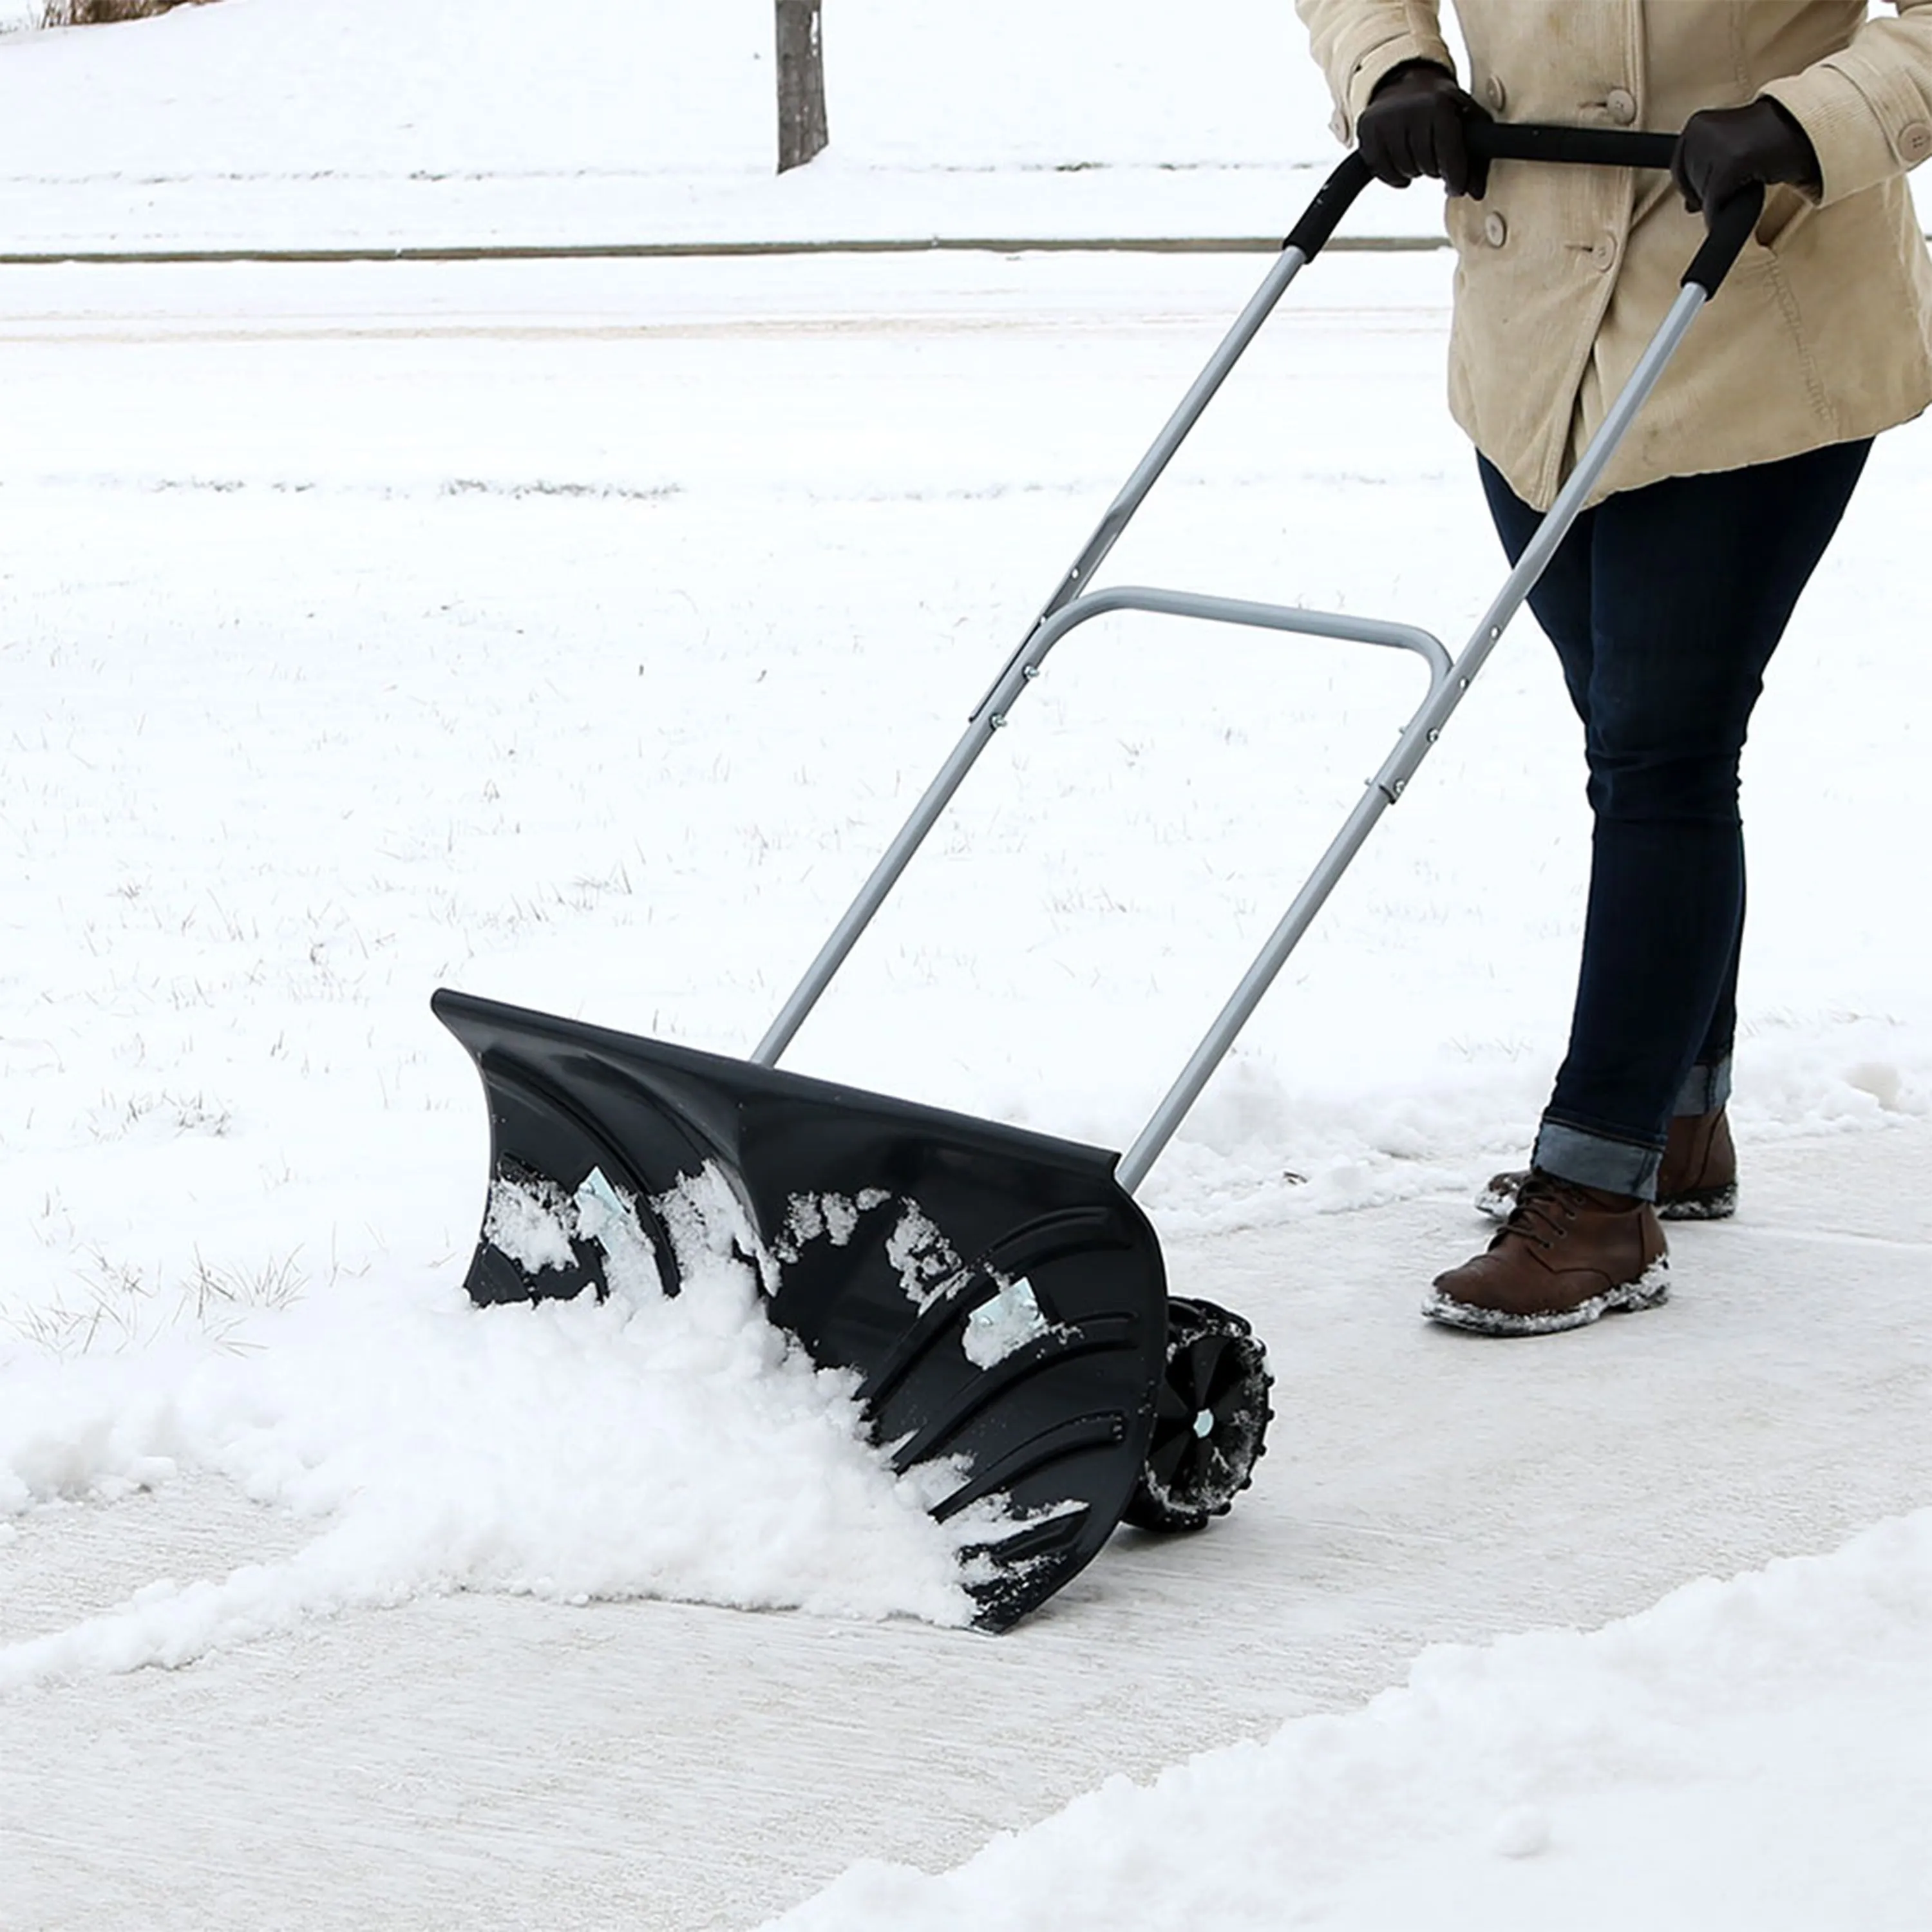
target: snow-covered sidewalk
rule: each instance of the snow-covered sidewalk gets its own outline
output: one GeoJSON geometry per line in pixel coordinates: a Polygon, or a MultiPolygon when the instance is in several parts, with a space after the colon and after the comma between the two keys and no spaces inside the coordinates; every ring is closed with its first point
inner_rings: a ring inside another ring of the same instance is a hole
{"type": "MultiPolygon", "coordinates": [[[[1419,1650],[1536,1628],[1588,1630],[1686,1582],[1835,1545],[1870,1522],[1932,1503],[1932,1220],[1922,1183],[1932,1145],[1920,1128],[1751,1149],[1739,1220],[1677,1234],[1679,1294],[1665,1310],[1552,1342],[1495,1346],[1428,1329],[1414,1312],[1419,1277],[1480,1227],[1461,1202],[1436,1198],[1174,1246],[1176,1282],[1244,1308],[1273,1341],[1282,1382],[1274,1450],[1235,1515],[1192,1540],[1123,1538],[1048,1610],[1006,1638],[660,1604],[568,1605],[462,1594],[346,1613],[169,1672],[82,1680],[8,1697],[0,1774],[0,1920],[13,1932],[95,1932],[232,1922],[329,1928],[750,1928],[866,1858],[939,1869],[1118,1775],[1136,1778],[1400,1684],[1419,1650]]],[[[1923,1530],[1877,1540],[1816,1581],[1690,1600],[1606,1642],[1544,1642],[1424,1661],[1414,1700],[1288,1732],[1274,1754],[1203,1766],[1143,1802],[1115,1790],[934,1892],[856,1877],[801,1924],[1114,1927],[1133,1898],[1143,1925],[1280,1926],[1327,1905],[1326,1924],[1436,1923],[1900,1927],[1924,1922],[1932,1891],[1916,1825],[1931,1778],[1923,1530]]],[[[202,1480],[104,1508],[78,1503],[27,1518],[6,1552],[5,1636],[55,1629],[161,1576],[211,1575],[292,1553],[294,1528],[202,1480]]]]}

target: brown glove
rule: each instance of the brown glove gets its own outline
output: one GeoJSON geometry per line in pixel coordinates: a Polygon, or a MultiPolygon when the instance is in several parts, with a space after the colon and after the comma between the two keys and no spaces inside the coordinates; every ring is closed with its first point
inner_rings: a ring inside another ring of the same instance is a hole
{"type": "Polygon", "coordinates": [[[1739,108],[1699,111],[1686,122],[1671,163],[1673,178],[1690,212],[1709,214],[1749,184],[1793,184],[1817,192],[1822,185],[1821,166],[1810,139],[1794,116],[1778,101],[1766,96],[1739,108]]]}
{"type": "Polygon", "coordinates": [[[1376,178],[1390,185],[1404,188],[1420,176],[1440,178],[1449,194],[1480,199],[1486,184],[1487,164],[1469,154],[1464,132],[1468,121],[1491,118],[1448,71],[1432,62],[1417,62],[1396,67],[1378,83],[1357,123],[1358,149],[1376,178]]]}

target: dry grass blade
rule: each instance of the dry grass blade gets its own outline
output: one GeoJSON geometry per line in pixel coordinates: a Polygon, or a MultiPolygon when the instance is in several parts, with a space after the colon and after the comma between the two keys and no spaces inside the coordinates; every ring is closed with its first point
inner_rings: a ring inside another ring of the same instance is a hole
{"type": "Polygon", "coordinates": [[[209,4],[209,0],[46,0],[43,15],[44,25],[50,28],[118,23],[158,15],[181,4],[209,4]]]}
{"type": "Polygon", "coordinates": [[[218,1348],[238,1353],[247,1346],[240,1333],[253,1312],[284,1310],[300,1298],[308,1283],[296,1250],[280,1258],[272,1255],[252,1270],[237,1266],[209,1264],[197,1252],[193,1273],[179,1283],[172,1312],[160,1297],[164,1282],[135,1265],[116,1261],[99,1250],[91,1250],[78,1272],[82,1289],[79,1298],[62,1297],[2,1324],[21,1340],[62,1357],[121,1352],[146,1346],[171,1328],[197,1330],[218,1348]]]}

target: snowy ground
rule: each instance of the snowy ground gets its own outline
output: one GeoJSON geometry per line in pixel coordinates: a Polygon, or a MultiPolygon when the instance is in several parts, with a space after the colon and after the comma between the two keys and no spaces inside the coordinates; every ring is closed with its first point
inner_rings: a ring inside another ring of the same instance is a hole
{"type": "MultiPolygon", "coordinates": [[[[1514,1148],[1560,1033],[1582,862],[1560,698],[1528,634],[1497,660],[1147,1192],[1178,1282],[1244,1308],[1272,1341],[1286,1378],[1266,1482],[1214,1537],[1105,1558],[1032,1629],[992,1643],[905,1625],[600,1600],[650,1590],[749,1603],[814,1600],[828,1570],[860,1612],[922,1608],[898,1566],[867,1570],[872,1508],[787,1545],[742,1481],[654,1482],[626,1428],[679,1427],[645,1370],[590,1327],[539,1340],[464,1312],[456,1288],[482,1208],[482,1109],[424,1004],[445,982],[742,1052],[950,740],[967,706],[1253,279],[1241,261],[958,260],[574,270],[38,272],[8,281],[8,364],[20,384],[1,510],[10,535],[4,1473],[9,1901],[24,1924],[188,1923],[287,1910],[302,1924],[509,1922],[562,1888],[587,1923],[752,1925],[856,1858],[944,1864],[1111,1774],[1145,1774],[1397,1682],[1422,1645],[1629,1614],[1688,1578],[1814,1550],[1928,1503],[1923,914],[1878,826],[1910,826],[1914,586],[1892,559],[1898,507],[1927,489],[1928,445],[1894,437],[1792,638],[1753,751],[1757,950],[1741,1118],[1752,1150],[1751,1212],[1681,1239],[1678,1303],[1644,1322],[1544,1349],[1476,1351],[1421,1330],[1421,1282],[1477,1234],[1465,1191],[1514,1148]],[[104,1766],[124,1814],[167,1828],[125,1837],[100,1815],[104,1766]]],[[[1321,646],[1096,628],[1057,660],[802,1037],[795,1064],[1120,1144],[1413,698],[1406,666],[1321,646]]],[[[1438,428],[1442,272],[1433,260],[1337,260],[1303,286],[1124,547],[1117,574],[1394,611],[1454,632],[1495,576],[1457,446],[1438,428]]]]}
{"type": "MultiPolygon", "coordinates": [[[[800,1922],[1918,1924],[1932,1913],[1910,1827],[1928,1784],[1931,999],[1906,855],[1922,818],[1923,590],[1898,536],[1932,497],[1923,426],[1889,437],[1779,661],[1747,781],[1756,857],[1738,1109],[1747,1201],[1735,1226],[1685,1231],[1677,1301],[1640,1322],[1548,1345],[1486,1348],[1425,1329],[1414,1307],[1432,1272],[1478,1240],[1472,1185],[1521,1148],[1562,1029],[1580,904],[1584,830],[1572,729],[1546,653],[1526,630],[1346,882],[1144,1194],[1178,1286],[1244,1309],[1268,1337],[1283,1418],[1263,1481],[1214,1534],[1180,1546],[1121,1538],[1047,1612],[998,1642],[949,1629],[961,1603],[918,1498],[893,1490],[854,1440],[842,1393],[778,1347],[732,1278],[670,1310],[478,1316],[462,1300],[484,1169],[474,1076],[427,1010],[440,983],[741,1053],[756,1039],[1120,480],[1259,275],[1246,258],[966,256],[353,269],[0,270],[0,1926],[586,1924],[746,1928],[883,1858],[934,1870],[1115,1774],[1148,1778],[1191,1752],[1279,1738],[1135,1796],[1117,1786],[937,1885],[868,1867],[800,1922]],[[1676,1586],[1780,1558],[1792,1568],[1648,1609],[1676,1586]],[[1136,1850],[1168,1830],[1204,1851],[1150,1871],[1136,1850]]],[[[578,55],[532,41],[520,95],[505,58],[514,10],[422,4],[385,63],[364,58],[373,13],[240,0],[97,34],[0,42],[0,188],[11,233],[75,239],[606,233],[608,174],[650,233],[1268,230],[1232,196],[1318,152],[1318,103],[1292,82],[1292,141],[1264,122],[1267,64],[1165,67],[1152,8],[1112,10],[1112,53],[1076,112],[1047,82],[1099,37],[1084,13],[1040,25],[1028,82],[980,118],[904,86],[917,37],[854,7],[851,131],[814,186],[762,178],[766,88],[730,78],[762,43],[695,26],[640,112],[644,14],[579,0],[578,55]]],[[[1117,1147],[1132,1134],[1419,694],[1382,653],[1124,620],[1091,626],[1054,658],[788,1064],[1117,1147]]],[[[1167,584],[1404,616],[1460,640],[1498,575],[1466,451],[1439,406],[1448,267],[1435,257],[1323,262],[1292,296],[1109,567],[1167,584]]],[[[1215,20],[1252,51],[1286,10],[1231,3],[1215,20]]]]}
{"type": "MultiPolygon", "coordinates": [[[[824,16],[830,148],[810,166],[775,181],[770,8],[688,7],[669,0],[222,0],[126,26],[0,37],[0,254],[59,250],[824,241],[828,238],[1280,236],[1337,159],[1326,91],[1288,0],[1202,0],[1178,32],[1173,8],[1156,0],[980,0],[965,16],[938,0],[844,0],[824,16]]],[[[1437,207],[1420,192],[1378,196],[1355,225],[1360,234],[1439,234],[1437,207]]]]}
{"type": "MultiPolygon", "coordinates": [[[[770,6],[690,8],[668,0],[554,0],[539,11],[513,0],[224,0],[118,29],[30,35],[0,42],[0,253],[42,247],[320,245],[392,242],[574,242],[1077,234],[1280,235],[1336,155],[1324,93],[1290,8],[1272,0],[1210,0],[1178,41],[1171,9],[1148,0],[1042,9],[1023,0],[982,0],[964,16],[931,0],[844,0],[825,17],[830,151],[813,166],[776,182],[770,6]]],[[[1391,198],[1382,218],[1426,229],[1431,213],[1391,198]]]]}

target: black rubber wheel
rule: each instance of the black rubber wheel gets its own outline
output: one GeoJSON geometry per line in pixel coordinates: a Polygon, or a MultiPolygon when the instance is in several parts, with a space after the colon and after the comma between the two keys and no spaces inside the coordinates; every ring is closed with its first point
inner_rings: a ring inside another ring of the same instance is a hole
{"type": "Polygon", "coordinates": [[[1123,1520],[1137,1528],[1161,1533],[1195,1532],[1230,1510],[1237,1496],[1251,1484],[1254,1466],[1264,1452],[1272,1382],[1264,1347],[1244,1318],[1209,1302],[1170,1298],[1166,1369],[1156,1394],[1155,1421],[1146,1465],[1123,1520]]]}

